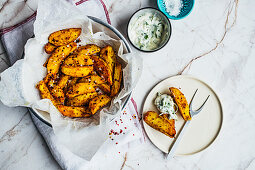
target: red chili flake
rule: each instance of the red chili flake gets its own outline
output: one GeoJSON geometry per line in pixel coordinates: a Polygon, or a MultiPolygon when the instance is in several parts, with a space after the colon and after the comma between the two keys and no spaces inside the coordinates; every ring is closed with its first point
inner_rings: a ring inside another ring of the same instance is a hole
{"type": "Polygon", "coordinates": [[[130,120],[131,120],[131,119],[130,118],[130,120]]]}
{"type": "Polygon", "coordinates": [[[126,129],[127,129],[127,127],[123,127],[126,129]]]}
{"type": "Polygon", "coordinates": [[[121,123],[123,123],[122,121],[121,123]]]}
{"type": "Polygon", "coordinates": [[[121,134],[123,132],[121,128],[120,131],[121,134]]]}
{"type": "Polygon", "coordinates": [[[121,153],[119,152],[118,152],[119,154],[121,153]]]}
{"type": "Polygon", "coordinates": [[[118,142],[115,143],[118,144],[118,142]]]}
{"type": "Polygon", "coordinates": [[[135,136],[134,133],[133,136],[135,136]]]}
{"type": "Polygon", "coordinates": [[[122,119],[119,120],[122,121],[122,119]]]}

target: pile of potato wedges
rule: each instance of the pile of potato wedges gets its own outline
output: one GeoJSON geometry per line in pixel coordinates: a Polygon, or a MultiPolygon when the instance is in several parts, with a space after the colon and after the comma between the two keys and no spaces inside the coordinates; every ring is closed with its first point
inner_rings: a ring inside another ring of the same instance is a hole
{"type": "Polygon", "coordinates": [[[106,46],[101,48],[93,44],[88,44],[84,46],[78,46],[76,42],[82,32],[81,28],[69,28],[52,33],[48,38],[48,42],[44,47],[46,53],[50,55],[44,65],[47,69],[47,74],[45,78],[39,82],[36,86],[40,93],[42,99],[50,99],[55,106],[62,114],[64,116],[76,118],[89,117],[93,115],[104,106],[108,104],[114,96],[116,96],[120,90],[122,79],[122,65],[117,61],[115,52],[111,46],[106,46]]]}

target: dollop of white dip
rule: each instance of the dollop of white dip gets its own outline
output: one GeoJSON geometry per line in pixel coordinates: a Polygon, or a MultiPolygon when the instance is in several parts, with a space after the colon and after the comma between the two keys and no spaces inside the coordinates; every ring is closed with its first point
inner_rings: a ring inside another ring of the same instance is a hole
{"type": "Polygon", "coordinates": [[[155,98],[154,104],[155,104],[157,108],[161,113],[160,115],[165,114],[169,114],[169,119],[173,119],[177,120],[177,117],[176,112],[178,111],[174,109],[178,107],[174,105],[176,105],[173,100],[173,99],[170,95],[166,94],[162,94],[158,92],[157,95],[156,100],[155,98]]]}
{"type": "Polygon", "coordinates": [[[145,12],[145,13],[135,18],[134,19],[130,24],[129,35],[130,40],[134,43],[134,45],[140,49],[145,50],[153,50],[159,47],[163,38],[163,34],[165,29],[165,21],[163,21],[162,17],[159,16],[159,14],[149,12],[145,12]]]}

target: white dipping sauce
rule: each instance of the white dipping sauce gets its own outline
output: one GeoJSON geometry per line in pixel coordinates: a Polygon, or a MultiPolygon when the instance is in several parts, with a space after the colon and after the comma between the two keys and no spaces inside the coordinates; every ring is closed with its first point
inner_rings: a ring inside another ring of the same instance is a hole
{"type": "MultiPolygon", "coordinates": [[[[160,46],[163,39],[165,28],[166,23],[165,22],[162,17],[159,16],[159,14],[149,12],[145,12],[132,20],[129,27],[129,37],[133,44],[140,49],[145,50],[153,50],[159,47],[160,46]]],[[[164,34],[168,34],[168,32],[167,32],[164,34]]]]}

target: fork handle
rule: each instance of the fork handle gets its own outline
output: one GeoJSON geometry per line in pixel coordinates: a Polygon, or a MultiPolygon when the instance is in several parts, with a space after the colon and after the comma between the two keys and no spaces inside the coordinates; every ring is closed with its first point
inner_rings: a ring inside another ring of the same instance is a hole
{"type": "Polygon", "coordinates": [[[167,158],[168,160],[173,158],[175,152],[178,146],[179,142],[180,142],[183,135],[188,126],[189,126],[190,122],[191,121],[186,121],[177,137],[172,146],[170,149],[169,154],[168,152],[167,158]]]}

